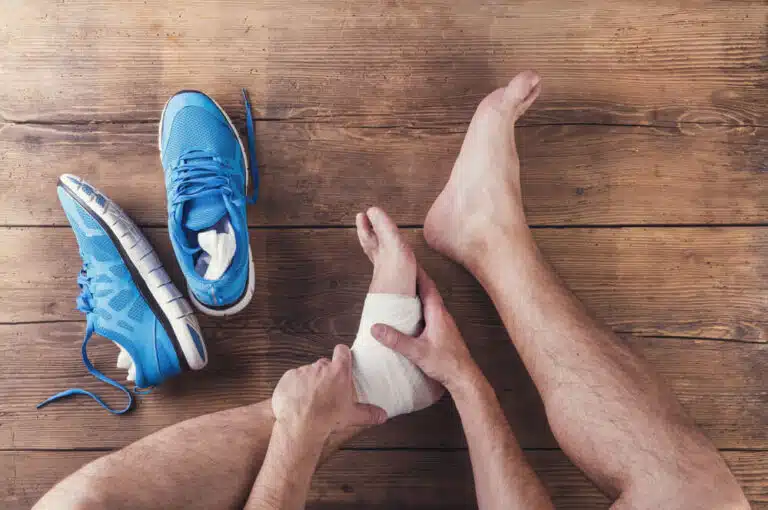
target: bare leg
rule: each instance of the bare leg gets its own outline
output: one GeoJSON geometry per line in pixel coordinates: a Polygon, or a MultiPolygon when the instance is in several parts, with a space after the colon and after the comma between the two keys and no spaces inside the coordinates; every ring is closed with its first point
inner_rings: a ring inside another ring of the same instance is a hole
{"type": "Polygon", "coordinates": [[[617,499],[616,508],[732,508],[749,508],[743,494],[717,451],[692,423],[662,381],[608,329],[591,319],[579,301],[566,289],[540,254],[526,225],[520,192],[519,163],[514,140],[514,124],[539,94],[538,76],[530,71],[517,76],[509,85],[490,94],[478,107],[447,185],[430,210],[425,223],[425,238],[432,247],[466,266],[484,287],[493,300],[518,351],[542,397],[553,432],[565,452],[603,491],[617,499]]]}
{"type": "Polygon", "coordinates": [[[34,509],[148,508],[196,508],[205,509],[242,507],[257,473],[268,444],[274,420],[269,400],[257,404],[228,410],[188,420],[157,432],[114,453],[93,461],[58,484],[38,502],[34,509]]]}
{"type": "MultiPolygon", "coordinates": [[[[274,423],[271,404],[269,400],[259,403],[195,418],[161,430],[114,453],[93,461],[58,484],[36,504],[35,509],[156,509],[219,509],[242,508],[264,458],[274,423]]],[[[415,295],[417,267],[413,253],[400,237],[396,227],[386,215],[374,208],[358,216],[358,234],[361,245],[375,267],[369,291],[415,295]]],[[[324,451],[325,459],[344,442],[362,429],[356,428],[332,437],[324,451]]]]}

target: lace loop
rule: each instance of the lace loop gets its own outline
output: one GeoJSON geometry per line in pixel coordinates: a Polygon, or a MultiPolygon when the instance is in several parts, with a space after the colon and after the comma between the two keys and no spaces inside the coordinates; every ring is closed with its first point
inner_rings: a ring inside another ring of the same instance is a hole
{"type": "Polygon", "coordinates": [[[229,175],[233,171],[229,162],[207,152],[195,150],[182,155],[172,170],[172,179],[170,193],[170,202],[172,206],[179,206],[189,200],[215,194],[223,193],[232,196],[232,184],[229,175]]]}
{"type": "Polygon", "coordinates": [[[88,313],[86,329],[81,350],[83,362],[89,373],[101,381],[106,383],[116,388],[125,393],[128,398],[127,404],[121,409],[115,409],[111,407],[98,396],[91,392],[80,388],[71,388],[56,394],[47,399],[36,406],[38,409],[62,398],[77,395],[84,395],[90,397],[102,407],[111,413],[117,415],[124,414],[132,408],[134,399],[131,391],[121,384],[106,376],[96,369],[90,361],[87,354],[87,345],[93,334],[95,326],[92,312],[88,313]]]}

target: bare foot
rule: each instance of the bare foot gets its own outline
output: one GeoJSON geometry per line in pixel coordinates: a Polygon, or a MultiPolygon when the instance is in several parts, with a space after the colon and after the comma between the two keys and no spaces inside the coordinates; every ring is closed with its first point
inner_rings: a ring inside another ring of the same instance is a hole
{"type": "Polygon", "coordinates": [[[359,212],[356,217],[357,232],[361,247],[373,264],[374,268],[372,279],[368,293],[386,293],[410,296],[416,296],[416,283],[418,267],[415,257],[411,249],[401,237],[397,227],[383,210],[373,206],[364,214],[359,212]]]}
{"type": "Polygon", "coordinates": [[[426,241],[432,248],[467,266],[473,254],[485,249],[484,233],[489,232],[489,227],[525,224],[520,185],[520,167],[514,136],[515,123],[538,97],[540,90],[539,77],[533,70],[518,74],[505,88],[498,89],[487,96],[478,106],[467,132],[459,155],[454,165],[449,181],[430,209],[425,221],[424,234],[426,241]]]}

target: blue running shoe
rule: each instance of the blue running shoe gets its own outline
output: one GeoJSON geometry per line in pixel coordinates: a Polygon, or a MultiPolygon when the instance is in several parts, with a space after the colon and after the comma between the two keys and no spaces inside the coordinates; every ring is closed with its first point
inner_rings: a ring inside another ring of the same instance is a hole
{"type": "Polygon", "coordinates": [[[75,234],[83,261],[83,267],[78,277],[81,293],[77,300],[77,308],[86,314],[87,324],[81,352],[85,366],[92,375],[126,393],[129,402],[122,410],[113,409],[91,392],[78,388],[66,390],[41,403],[38,408],[58,399],[73,395],[87,395],[114,414],[122,414],[132,407],[133,395],[125,386],[107,377],[92,366],[87,354],[87,345],[94,332],[114,342],[121,349],[117,362],[118,367],[128,370],[128,378],[138,389],[154,386],[186,369],[200,370],[207,364],[207,354],[198,323],[190,306],[170,280],[153,249],[140,230],[118,206],[84,181],[74,176],[65,174],[60,177],[57,189],[59,199],[75,234]]]}
{"type": "MultiPolygon", "coordinates": [[[[171,97],[163,110],[159,130],[159,144],[167,191],[169,232],[176,257],[185,277],[193,304],[204,313],[215,316],[231,315],[240,311],[251,301],[255,286],[254,267],[249,243],[246,206],[256,200],[246,195],[250,177],[249,166],[253,167],[254,191],[256,187],[255,160],[249,165],[248,154],[232,121],[216,102],[205,94],[195,91],[182,91],[171,97]]],[[[243,90],[246,103],[250,149],[253,154],[252,120],[247,99],[243,90]]]]}

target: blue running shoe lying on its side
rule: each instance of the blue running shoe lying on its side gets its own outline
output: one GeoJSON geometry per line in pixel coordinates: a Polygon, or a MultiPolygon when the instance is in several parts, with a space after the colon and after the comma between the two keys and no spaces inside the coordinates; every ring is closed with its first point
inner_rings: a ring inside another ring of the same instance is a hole
{"type": "MultiPolygon", "coordinates": [[[[246,206],[254,201],[257,187],[254,157],[252,161],[254,197],[246,197],[250,176],[248,154],[232,121],[213,99],[198,91],[182,91],[171,97],[163,109],[159,130],[159,144],[167,191],[169,232],[176,257],[185,276],[192,302],[201,312],[216,316],[230,315],[241,311],[251,300],[255,286],[254,268],[249,243],[246,206]]],[[[253,155],[253,135],[250,108],[244,92],[247,113],[250,155],[253,155]]]]}
{"type": "Polygon", "coordinates": [[[151,245],[132,221],[117,205],[91,186],[77,177],[65,174],[60,177],[57,191],[60,201],[77,239],[84,265],[77,279],[82,292],[77,300],[77,308],[86,314],[87,326],[81,351],[85,366],[92,375],[126,393],[129,401],[122,410],[113,409],[94,393],[78,388],[70,389],[53,396],[37,407],[71,395],[87,395],[114,414],[122,414],[132,407],[133,395],[125,386],[107,377],[92,366],[87,354],[87,345],[94,332],[114,342],[120,349],[117,366],[128,370],[128,378],[138,389],[154,386],[186,369],[199,370],[207,364],[207,354],[198,323],[190,306],[168,277],[151,245]]]}

